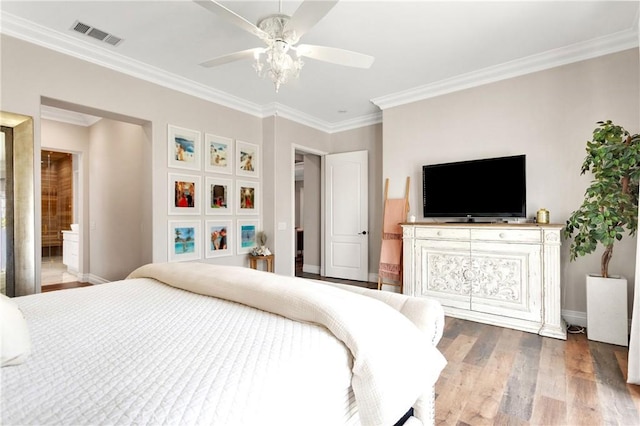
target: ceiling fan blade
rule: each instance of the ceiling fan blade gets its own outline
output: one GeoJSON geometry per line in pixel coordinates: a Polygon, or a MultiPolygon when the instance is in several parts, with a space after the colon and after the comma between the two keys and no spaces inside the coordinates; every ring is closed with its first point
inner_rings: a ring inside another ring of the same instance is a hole
{"type": "Polygon", "coordinates": [[[229,22],[253,34],[262,39],[269,37],[268,34],[249,21],[214,0],[192,0],[196,3],[206,9],[218,15],[229,22]]]}
{"type": "Polygon", "coordinates": [[[295,30],[298,37],[300,37],[315,25],[338,3],[338,0],[328,0],[324,1],[310,0],[306,0],[300,5],[291,18],[287,26],[295,30]]]}
{"type": "Polygon", "coordinates": [[[209,68],[225,64],[230,62],[247,59],[253,59],[256,53],[262,53],[264,50],[264,48],[253,48],[251,49],[243,50],[211,59],[200,64],[201,66],[209,68]]]}
{"type": "Polygon", "coordinates": [[[318,60],[346,66],[368,69],[373,63],[375,58],[372,56],[337,48],[302,44],[295,47],[296,51],[299,56],[307,57],[318,60]]]}

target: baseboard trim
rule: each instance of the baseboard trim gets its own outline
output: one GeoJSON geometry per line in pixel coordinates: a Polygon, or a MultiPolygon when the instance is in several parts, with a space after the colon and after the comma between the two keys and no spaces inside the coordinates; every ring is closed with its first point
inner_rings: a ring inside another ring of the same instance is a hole
{"type": "MultiPolygon", "coordinates": [[[[567,325],[575,325],[583,327],[587,327],[587,316],[586,312],[566,310],[561,311],[563,317],[567,323],[567,325]]],[[[632,319],[630,317],[628,320],[629,333],[631,329],[631,323],[632,319]]]]}
{"type": "Polygon", "coordinates": [[[567,310],[562,310],[561,313],[562,317],[564,318],[568,325],[575,325],[583,327],[587,327],[587,317],[586,312],[567,310]]]}
{"type": "Polygon", "coordinates": [[[85,274],[85,278],[86,277],[88,282],[95,285],[96,284],[102,284],[110,282],[110,281],[96,275],[92,274],[85,274]]]}
{"type": "Polygon", "coordinates": [[[320,274],[320,267],[319,265],[315,265],[303,264],[303,272],[307,273],[316,274],[320,274]]]}

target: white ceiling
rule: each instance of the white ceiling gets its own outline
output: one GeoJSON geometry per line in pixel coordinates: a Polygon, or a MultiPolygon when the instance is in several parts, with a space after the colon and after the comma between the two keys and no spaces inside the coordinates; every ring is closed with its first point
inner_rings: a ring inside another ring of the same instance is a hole
{"type": "MultiPolygon", "coordinates": [[[[250,61],[235,62],[209,69],[197,65],[208,59],[233,52],[263,45],[258,38],[236,27],[191,1],[17,1],[1,0],[1,32],[110,67],[114,69],[257,115],[279,114],[330,132],[380,120],[380,109],[472,86],[638,46],[639,1],[513,1],[503,2],[365,1],[341,0],[316,26],[303,36],[301,43],[331,46],[369,54],[376,58],[371,69],[362,70],[306,59],[299,80],[288,83],[276,94],[271,82],[256,76],[250,61]],[[120,46],[114,47],[70,30],[76,19],[124,39],[120,46]]],[[[278,1],[222,1],[225,6],[252,22],[278,11],[278,1]]],[[[283,1],[283,13],[292,15],[301,1],[283,1]]]]}

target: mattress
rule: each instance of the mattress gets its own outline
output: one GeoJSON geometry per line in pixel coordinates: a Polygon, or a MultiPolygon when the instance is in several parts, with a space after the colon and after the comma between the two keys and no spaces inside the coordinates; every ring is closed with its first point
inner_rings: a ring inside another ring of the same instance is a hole
{"type": "Polygon", "coordinates": [[[32,354],[24,364],[2,368],[1,420],[3,425],[42,424],[114,424],[323,425],[360,424],[351,384],[352,359],[348,349],[323,326],[295,321],[230,301],[204,296],[168,286],[151,279],[140,278],[95,286],[15,298],[27,319],[32,341],[32,354]]]}

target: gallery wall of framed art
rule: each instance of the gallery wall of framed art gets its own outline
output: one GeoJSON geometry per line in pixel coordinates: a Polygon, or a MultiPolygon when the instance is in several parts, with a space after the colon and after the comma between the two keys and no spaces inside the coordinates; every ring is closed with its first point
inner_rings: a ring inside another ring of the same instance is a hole
{"type": "Polygon", "coordinates": [[[216,134],[206,130],[202,131],[169,124],[167,145],[168,163],[167,189],[168,197],[168,261],[190,261],[248,254],[257,244],[257,236],[261,229],[260,207],[262,203],[260,174],[261,168],[260,145],[216,134]]]}

